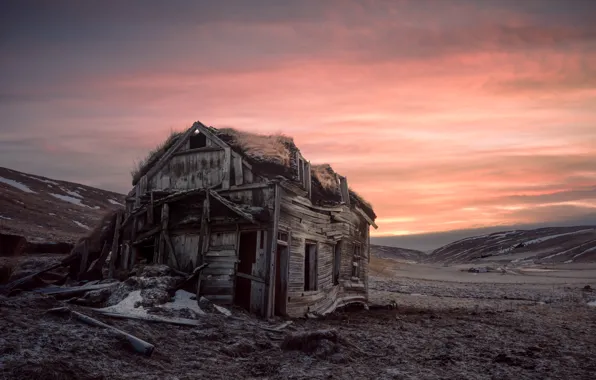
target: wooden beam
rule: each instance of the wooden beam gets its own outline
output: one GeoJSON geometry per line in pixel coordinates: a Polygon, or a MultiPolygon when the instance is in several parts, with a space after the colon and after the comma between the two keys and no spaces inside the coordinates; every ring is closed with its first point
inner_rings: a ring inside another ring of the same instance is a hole
{"type": "Polygon", "coordinates": [[[100,271],[108,255],[110,250],[109,245],[107,241],[105,241],[100,255],[98,259],[97,259],[89,270],[89,272],[95,271],[99,270],[100,271]]]}
{"type": "Polygon", "coordinates": [[[241,210],[237,205],[225,198],[220,195],[216,192],[214,191],[208,190],[208,192],[212,197],[235,213],[253,223],[258,224],[254,219],[252,215],[241,210]]]}
{"type": "Polygon", "coordinates": [[[212,152],[216,151],[220,151],[223,149],[220,147],[204,147],[200,148],[197,148],[180,151],[173,154],[173,156],[185,155],[199,153],[212,152]]]}
{"type": "Polygon", "coordinates": [[[258,282],[261,283],[266,284],[266,283],[265,279],[260,278],[260,277],[244,273],[238,272],[236,272],[236,276],[239,277],[251,280],[252,281],[258,282]]]}
{"type": "Polygon", "coordinates": [[[354,208],[356,212],[357,212],[372,226],[376,229],[378,228],[378,227],[374,221],[361,209],[357,206],[354,207],[354,208]]]}
{"type": "Polygon", "coordinates": [[[230,185],[230,175],[232,162],[231,161],[231,148],[227,146],[224,150],[223,168],[222,179],[222,188],[225,189],[229,189],[230,185]]]}
{"type": "Polygon", "coordinates": [[[223,148],[229,147],[229,145],[227,144],[222,140],[214,134],[209,131],[208,127],[198,121],[193,125],[197,127],[197,129],[213,142],[217,145],[223,148]]]}
{"type": "Polygon", "coordinates": [[[350,203],[349,189],[348,185],[347,178],[343,176],[340,176],[340,188],[342,199],[343,202],[347,205],[351,204],[350,203]]]}
{"type": "Polygon", "coordinates": [[[150,202],[148,206],[147,207],[147,223],[149,224],[153,224],[154,222],[154,193],[152,190],[150,193],[150,202]]]}
{"type": "Polygon", "coordinates": [[[112,246],[111,253],[109,268],[109,273],[108,277],[113,279],[115,272],[115,266],[119,248],[120,230],[120,225],[122,221],[122,213],[118,211],[117,215],[115,229],[114,238],[112,242],[112,246]]]}
{"type": "Polygon", "coordinates": [[[268,237],[269,243],[269,248],[266,255],[266,258],[268,265],[266,273],[266,278],[268,279],[268,283],[266,283],[266,310],[265,317],[272,317],[274,313],[275,287],[275,260],[277,249],[277,238],[279,227],[279,222],[281,209],[282,189],[277,183],[274,191],[275,193],[273,221],[271,231],[268,237]]]}
{"type": "Polygon", "coordinates": [[[311,199],[312,189],[312,179],[311,166],[310,162],[307,162],[305,171],[306,187],[307,194],[308,199],[311,199]]]}
{"type": "Polygon", "coordinates": [[[233,162],[235,179],[234,186],[238,186],[243,184],[243,167],[242,162],[243,160],[241,156],[235,153],[233,153],[233,162]]]}
{"type": "Polygon", "coordinates": [[[88,263],[89,253],[89,242],[87,238],[83,240],[83,244],[80,263],[79,276],[86,272],[88,263]]]}
{"type": "MultiPolygon", "coordinates": [[[[137,260],[138,254],[138,248],[135,246],[131,244],[131,270],[135,265],[137,260]]],[[[136,240],[137,226],[137,217],[133,217],[133,226],[130,241],[133,242],[136,240]]]]}
{"type": "Polygon", "coordinates": [[[152,236],[157,234],[162,230],[162,226],[158,225],[150,230],[143,233],[138,236],[132,243],[135,246],[145,241],[152,236]]]}

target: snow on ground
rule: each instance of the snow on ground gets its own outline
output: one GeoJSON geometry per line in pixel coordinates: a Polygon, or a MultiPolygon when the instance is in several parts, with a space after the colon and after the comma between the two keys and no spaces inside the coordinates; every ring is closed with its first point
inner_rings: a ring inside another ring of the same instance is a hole
{"type": "MultiPolygon", "coordinates": [[[[141,290],[134,290],[127,297],[117,304],[115,305],[99,309],[99,310],[103,311],[126,314],[131,314],[146,317],[151,316],[143,306],[141,306],[143,299],[141,295],[141,290]]],[[[168,302],[160,306],[167,309],[180,310],[187,309],[191,310],[199,315],[205,315],[206,313],[200,309],[196,300],[190,298],[194,296],[193,294],[183,290],[177,290],[172,302],[168,302]]],[[[225,309],[220,312],[224,313],[229,310],[225,309]]]]}
{"type": "Polygon", "coordinates": [[[52,212],[48,213],[48,215],[52,216],[56,216],[56,214],[54,213],[50,213],[52,212]]]}
{"type": "Polygon", "coordinates": [[[90,230],[90,227],[84,224],[77,221],[73,221],[74,223],[80,227],[84,228],[85,229],[90,230]]]}
{"type": "Polygon", "coordinates": [[[591,252],[596,251],[596,246],[593,247],[588,249],[587,249],[573,256],[571,260],[569,261],[572,261],[576,259],[578,257],[591,252]]]}
{"type": "Polygon", "coordinates": [[[117,205],[124,206],[123,204],[117,201],[112,199],[108,199],[108,203],[109,202],[112,204],[117,205]]]}
{"type": "Polygon", "coordinates": [[[135,290],[130,293],[127,297],[115,305],[99,309],[99,310],[117,313],[121,313],[132,314],[142,316],[147,316],[147,311],[141,306],[136,307],[137,303],[139,306],[143,300],[141,294],[141,290],[135,290]]]}
{"type": "Polygon", "coordinates": [[[24,192],[31,193],[36,193],[36,192],[32,190],[27,186],[17,181],[1,177],[0,178],[0,182],[3,183],[7,184],[16,188],[24,192]]]}
{"type": "Polygon", "coordinates": [[[594,231],[593,227],[592,229],[587,229],[571,232],[553,235],[546,236],[538,238],[524,242],[525,245],[539,243],[556,238],[563,236],[579,234],[590,232],[594,231]]]}
{"type": "Polygon", "coordinates": [[[181,310],[184,309],[189,309],[195,312],[200,315],[204,315],[206,313],[200,309],[196,300],[191,298],[196,296],[189,292],[182,290],[177,290],[173,299],[173,302],[166,303],[162,306],[169,309],[181,310]]]}
{"type": "Polygon", "coordinates": [[[81,203],[82,200],[81,199],[70,196],[60,195],[61,194],[47,193],[50,195],[63,201],[78,205],[84,207],[88,207],[88,206],[81,203]]]}
{"type": "Polygon", "coordinates": [[[596,308],[596,300],[594,301],[588,302],[588,306],[595,306],[596,308]]]}
{"type": "Polygon", "coordinates": [[[0,219],[11,220],[12,220],[12,218],[0,215],[0,219]]]}
{"type": "Polygon", "coordinates": [[[79,198],[83,198],[83,196],[77,192],[75,191],[70,191],[61,187],[60,189],[69,195],[73,197],[79,198]]]}

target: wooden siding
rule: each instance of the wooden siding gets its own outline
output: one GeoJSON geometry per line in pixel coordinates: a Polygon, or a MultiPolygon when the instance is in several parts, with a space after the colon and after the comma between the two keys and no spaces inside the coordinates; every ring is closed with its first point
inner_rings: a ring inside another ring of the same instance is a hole
{"type": "Polygon", "coordinates": [[[354,243],[360,244],[363,255],[368,251],[367,223],[362,224],[362,218],[348,207],[337,208],[335,212],[326,211],[324,208],[308,207],[309,202],[307,198],[294,196],[285,191],[281,202],[280,229],[290,232],[291,236],[290,246],[287,315],[294,317],[302,316],[309,312],[324,312],[329,310],[349,299],[366,301],[367,275],[368,260],[363,257],[360,261],[361,266],[360,277],[356,279],[351,278],[354,255],[354,243]],[[304,292],[305,247],[306,242],[317,242],[317,290],[304,292]],[[340,244],[341,261],[340,266],[339,285],[333,285],[333,257],[336,244],[340,244]]]}

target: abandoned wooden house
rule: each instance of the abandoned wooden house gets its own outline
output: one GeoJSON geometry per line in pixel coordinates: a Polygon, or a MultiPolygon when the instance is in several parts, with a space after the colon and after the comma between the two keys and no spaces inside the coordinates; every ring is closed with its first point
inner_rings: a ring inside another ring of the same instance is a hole
{"type": "Polygon", "coordinates": [[[115,249],[119,265],[125,270],[141,260],[164,264],[188,273],[201,264],[209,264],[200,274],[196,290],[198,294],[220,304],[235,304],[262,316],[283,315],[294,317],[303,316],[307,313],[327,313],[339,306],[357,302],[366,303],[368,298],[369,228],[377,217],[369,204],[349,188],[345,177],[340,176],[328,165],[312,166],[302,155],[291,138],[280,135],[264,136],[228,129],[216,129],[197,122],[185,132],[172,135],[159,150],[150,155],[133,178],[134,187],[128,195],[125,212],[117,223],[122,232],[115,249]]]}

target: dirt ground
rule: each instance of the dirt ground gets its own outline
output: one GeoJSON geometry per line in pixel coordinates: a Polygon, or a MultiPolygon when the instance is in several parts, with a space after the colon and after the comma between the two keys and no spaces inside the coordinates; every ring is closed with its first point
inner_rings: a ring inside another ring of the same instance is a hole
{"type": "Polygon", "coordinates": [[[0,379],[353,379],[596,379],[596,308],[586,304],[596,299],[596,279],[576,278],[567,282],[532,281],[533,277],[512,281],[507,276],[491,281],[458,281],[459,272],[446,267],[447,276],[435,279],[442,268],[408,267],[421,278],[394,277],[394,270],[407,271],[407,266],[391,267],[382,274],[375,273],[370,282],[371,310],[342,310],[321,319],[295,320],[280,332],[266,330],[280,324],[284,320],[266,321],[251,317],[239,310],[232,309],[233,317],[216,314],[200,316],[200,327],[194,327],[107,318],[81,307],[69,306],[154,344],[156,349],[150,358],[134,352],[106,329],[88,326],[76,320],[46,312],[62,304],[49,296],[25,294],[10,298],[0,297],[0,379]],[[317,338],[295,337],[300,332],[322,331],[317,338]],[[375,306],[393,303],[393,308],[375,306]]]}

